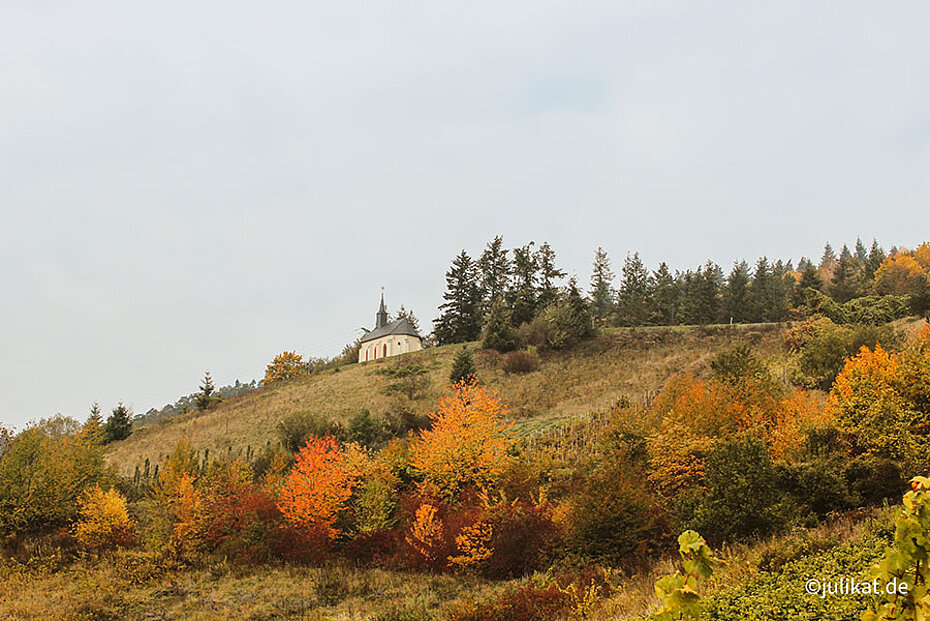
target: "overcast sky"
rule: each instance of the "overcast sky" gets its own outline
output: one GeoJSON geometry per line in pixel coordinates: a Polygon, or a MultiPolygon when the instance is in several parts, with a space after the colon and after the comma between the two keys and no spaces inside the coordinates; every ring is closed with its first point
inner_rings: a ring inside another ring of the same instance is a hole
{"type": "Polygon", "coordinates": [[[0,423],[22,428],[26,421],[60,412],[84,418],[92,401],[109,410],[121,399],[142,413],[193,391],[207,368],[220,384],[260,377],[267,362],[285,348],[316,356],[335,354],[373,321],[382,285],[391,311],[403,302],[426,324],[435,317],[450,259],[463,248],[476,255],[496,233],[510,246],[548,239],[566,269],[587,283],[595,247],[604,246],[617,268],[628,251],[639,251],[650,268],[663,259],[679,270],[713,259],[728,269],[735,258],[819,256],[825,240],[838,246],[857,237],[910,247],[930,236],[930,4],[923,2],[568,2],[73,2],[0,0],[0,423]]]}

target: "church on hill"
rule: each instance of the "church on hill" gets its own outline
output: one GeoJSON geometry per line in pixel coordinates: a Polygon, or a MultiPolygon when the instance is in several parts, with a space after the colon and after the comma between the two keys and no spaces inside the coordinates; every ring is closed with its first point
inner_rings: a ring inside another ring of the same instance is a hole
{"type": "Polygon", "coordinates": [[[380,307],[376,315],[375,329],[369,331],[360,339],[359,362],[365,362],[371,360],[398,355],[422,349],[421,337],[407,318],[401,318],[390,321],[382,292],[380,307]]]}

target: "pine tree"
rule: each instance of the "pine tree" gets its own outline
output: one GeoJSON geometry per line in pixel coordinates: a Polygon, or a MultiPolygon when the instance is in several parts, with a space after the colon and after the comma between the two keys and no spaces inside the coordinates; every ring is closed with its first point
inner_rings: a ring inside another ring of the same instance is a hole
{"type": "Polygon", "coordinates": [[[755,322],[769,322],[775,320],[777,301],[777,282],[766,257],[762,257],[757,262],[750,287],[747,293],[748,321],[755,322]]]}
{"type": "Polygon", "coordinates": [[[463,249],[460,254],[454,259],[450,268],[446,273],[447,289],[443,296],[445,302],[440,306],[441,314],[435,323],[435,334],[440,344],[459,343],[477,339],[480,333],[481,324],[480,309],[481,297],[476,264],[463,249]]]}
{"type": "Polygon", "coordinates": [[[202,411],[208,409],[217,399],[214,395],[215,388],[209,371],[206,370],[202,384],[200,386],[200,391],[194,396],[195,406],[202,411]]]}
{"type": "Polygon", "coordinates": [[[514,325],[518,326],[525,322],[531,321],[536,314],[537,306],[537,295],[538,267],[533,249],[534,241],[522,247],[514,249],[513,276],[509,295],[514,325]]]}
{"type": "Polygon", "coordinates": [[[449,378],[452,384],[462,381],[472,382],[476,381],[476,375],[477,371],[472,354],[467,346],[463,345],[462,349],[455,356],[449,378]]]}
{"type": "Polygon", "coordinates": [[[572,319],[573,331],[576,337],[581,338],[585,338],[591,336],[595,333],[595,328],[592,316],[590,310],[590,304],[585,298],[578,286],[576,277],[572,276],[569,280],[564,295],[566,304],[571,311],[572,319]]]}
{"type": "Polygon", "coordinates": [[[566,272],[556,267],[556,254],[551,248],[548,242],[544,242],[540,247],[536,254],[536,263],[538,267],[539,277],[539,292],[537,298],[537,308],[541,309],[553,303],[558,296],[558,281],[566,276],[566,272]]]}
{"type": "Polygon", "coordinates": [[[516,336],[512,324],[512,318],[509,310],[502,299],[498,298],[491,305],[485,323],[482,344],[483,349],[492,349],[501,352],[507,352],[513,350],[516,346],[516,336]]]}
{"type": "Polygon", "coordinates": [[[110,443],[128,438],[132,431],[132,427],[131,412],[121,401],[108,418],[104,427],[104,443],[110,443]]]}
{"type": "Polygon", "coordinates": [[[693,272],[689,271],[683,276],[682,283],[683,289],[681,303],[681,311],[684,321],[690,324],[706,324],[715,322],[719,316],[720,300],[720,283],[722,279],[721,268],[709,260],[705,265],[693,272]]]}
{"type": "Polygon", "coordinates": [[[724,320],[736,323],[742,323],[746,321],[747,314],[746,298],[750,281],[749,266],[745,261],[735,262],[727,280],[722,302],[724,314],[724,320]]]}
{"type": "Polygon", "coordinates": [[[612,272],[609,257],[604,249],[599,246],[596,252],[590,284],[591,313],[597,325],[608,325],[614,313],[614,293],[612,285],[615,276],[612,272]]]}
{"type": "Polygon", "coordinates": [[[837,258],[831,244],[828,241],[825,245],[819,266],[821,269],[826,268],[832,269],[837,260],[837,258]]]}
{"type": "Polygon", "coordinates": [[[418,319],[415,315],[412,310],[408,310],[402,304],[396,314],[395,320],[406,319],[412,325],[415,330],[419,331],[419,324],[418,319]]]}
{"type": "Polygon", "coordinates": [[[478,262],[483,300],[488,311],[495,300],[502,299],[508,290],[512,267],[512,262],[508,255],[508,250],[503,247],[503,240],[502,236],[496,236],[492,241],[488,243],[478,262]]]}
{"type": "Polygon", "coordinates": [[[679,284],[675,277],[671,274],[666,263],[662,262],[653,274],[653,285],[650,305],[653,312],[652,323],[659,325],[674,325],[678,323],[679,293],[679,284]]]}
{"type": "Polygon", "coordinates": [[[627,255],[622,268],[622,279],[618,294],[618,318],[620,325],[629,326],[640,326],[646,324],[648,317],[648,300],[650,285],[649,274],[636,251],[632,256],[627,255]]]}

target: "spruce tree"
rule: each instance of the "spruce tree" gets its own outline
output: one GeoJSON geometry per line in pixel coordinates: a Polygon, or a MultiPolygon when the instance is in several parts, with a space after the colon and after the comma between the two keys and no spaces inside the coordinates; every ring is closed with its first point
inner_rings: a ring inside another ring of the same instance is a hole
{"type": "Polygon", "coordinates": [[[860,280],[856,262],[848,248],[844,245],[840,256],[838,260],[831,280],[830,295],[836,302],[843,303],[853,299],[860,294],[860,280]]]}
{"type": "Polygon", "coordinates": [[[565,301],[572,314],[572,324],[574,335],[579,338],[586,338],[595,334],[595,328],[589,302],[585,298],[578,286],[576,277],[572,276],[569,280],[565,292],[565,301]]]}
{"type": "Polygon", "coordinates": [[[195,406],[202,411],[208,409],[215,401],[214,393],[215,389],[212,378],[208,370],[206,372],[202,383],[200,386],[200,391],[194,397],[195,406]]]}
{"type": "Polygon", "coordinates": [[[533,249],[534,241],[522,247],[514,249],[513,276],[509,296],[514,326],[518,326],[533,319],[537,309],[537,295],[538,267],[533,249]]]}
{"type": "Polygon", "coordinates": [[[874,238],[866,261],[864,267],[864,277],[870,282],[874,279],[874,275],[886,258],[886,254],[874,238]]]}
{"type": "Polygon", "coordinates": [[[464,344],[462,348],[455,356],[449,378],[451,383],[462,381],[472,382],[476,381],[476,373],[477,371],[471,351],[464,344]]]}
{"type": "Polygon", "coordinates": [[[641,326],[646,324],[648,317],[648,301],[650,286],[649,274],[636,251],[632,256],[627,254],[622,269],[622,278],[618,293],[618,321],[621,326],[641,326]]]}
{"type": "Polygon", "coordinates": [[[746,301],[750,280],[749,267],[746,261],[740,261],[735,263],[727,279],[722,302],[725,322],[744,323],[749,314],[746,301]]]}
{"type": "Polygon", "coordinates": [[[419,331],[419,324],[418,319],[415,315],[412,310],[408,310],[402,304],[398,310],[395,317],[396,320],[402,319],[406,319],[412,325],[415,330],[419,331]]]}
{"type": "Polygon", "coordinates": [[[860,264],[864,264],[868,258],[868,252],[866,248],[861,239],[862,238],[857,237],[855,247],[855,258],[860,264]]]}
{"type": "Polygon", "coordinates": [[[131,434],[132,428],[131,411],[121,402],[115,407],[107,420],[104,427],[104,443],[109,443],[125,439],[131,434]]]}
{"type": "Polygon", "coordinates": [[[602,247],[598,247],[595,256],[590,284],[591,314],[596,324],[601,326],[609,324],[614,313],[614,293],[612,284],[615,276],[612,272],[609,257],[602,247]]]}
{"type": "Polygon", "coordinates": [[[558,294],[558,281],[566,276],[566,272],[557,268],[556,263],[556,254],[551,248],[548,242],[544,242],[536,253],[536,263],[538,267],[539,281],[539,292],[537,298],[537,308],[542,309],[556,301],[558,294]]]}
{"type": "Polygon", "coordinates": [[[653,284],[650,307],[653,313],[651,322],[658,325],[674,325],[678,323],[679,293],[679,282],[671,273],[666,263],[662,262],[653,274],[653,284]]]}
{"type": "Polygon", "coordinates": [[[103,441],[104,437],[104,423],[99,402],[94,402],[90,408],[89,415],[83,426],[83,433],[89,437],[96,441],[103,441]]]}
{"type": "Polygon", "coordinates": [[[480,309],[481,297],[476,264],[463,249],[454,259],[450,268],[446,273],[447,289],[443,296],[445,301],[440,307],[441,313],[435,324],[435,335],[441,344],[459,343],[476,340],[480,334],[481,322],[480,309]]]}
{"type": "Polygon", "coordinates": [[[482,294],[486,310],[489,310],[495,300],[502,299],[508,290],[512,267],[512,263],[508,255],[508,250],[503,247],[503,240],[502,236],[496,236],[487,246],[478,261],[482,294]]]}
{"type": "Polygon", "coordinates": [[[513,350],[516,346],[516,336],[512,324],[512,318],[509,310],[502,299],[498,298],[492,303],[485,322],[482,344],[483,349],[492,349],[501,352],[507,352],[513,350]]]}

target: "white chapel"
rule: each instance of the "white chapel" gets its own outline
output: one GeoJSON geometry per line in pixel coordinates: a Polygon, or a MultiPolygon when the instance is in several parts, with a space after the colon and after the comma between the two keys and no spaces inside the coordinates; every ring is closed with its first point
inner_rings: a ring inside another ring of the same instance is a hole
{"type": "Polygon", "coordinates": [[[359,362],[365,362],[371,360],[398,355],[422,349],[421,337],[408,319],[404,318],[388,321],[389,317],[382,292],[380,308],[376,314],[376,321],[375,328],[368,332],[360,339],[359,362]]]}

